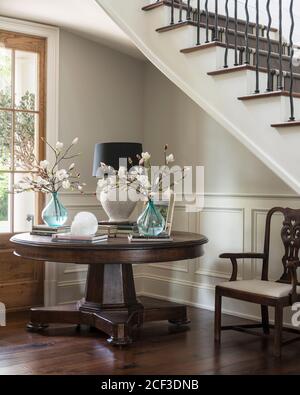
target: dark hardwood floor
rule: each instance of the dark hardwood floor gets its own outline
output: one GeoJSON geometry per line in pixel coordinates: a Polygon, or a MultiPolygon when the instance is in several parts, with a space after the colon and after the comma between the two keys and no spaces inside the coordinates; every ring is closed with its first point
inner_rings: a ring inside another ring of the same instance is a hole
{"type": "MultiPolygon", "coordinates": [[[[164,322],[146,324],[138,341],[131,346],[124,349],[109,346],[106,342],[106,336],[100,332],[91,332],[85,327],[79,333],[74,326],[52,326],[44,335],[27,332],[24,328],[27,321],[27,313],[17,313],[8,315],[8,327],[0,327],[0,375],[23,374],[77,374],[115,374],[129,375],[138,374],[275,374],[300,374],[300,343],[291,345],[283,349],[283,356],[281,360],[275,359],[272,355],[272,339],[268,340],[235,332],[223,332],[223,340],[220,348],[214,345],[213,334],[213,312],[196,309],[190,309],[190,315],[192,323],[188,331],[179,331],[164,322]]],[[[236,318],[224,316],[224,324],[241,323],[236,318]]],[[[286,334],[287,338],[292,335],[286,334]]]]}

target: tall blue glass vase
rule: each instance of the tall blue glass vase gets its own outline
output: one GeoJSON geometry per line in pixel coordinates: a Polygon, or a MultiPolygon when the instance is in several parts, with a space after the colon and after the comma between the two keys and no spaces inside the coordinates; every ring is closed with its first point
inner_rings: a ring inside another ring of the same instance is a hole
{"type": "Polygon", "coordinates": [[[51,227],[59,227],[63,225],[64,225],[67,220],[68,216],[68,212],[66,208],[64,207],[59,198],[59,194],[57,192],[53,192],[55,193],[52,193],[51,199],[47,205],[44,209],[42,213],[42,218],[45,224],[51,227]]]}
{"type": "Polygon", "coordinates": [[[147,205],[145,209],[138,219],[137,222],[138,229],[140,234],[144,236],[159,236],[163,231],[165,227],[165,220],[151,199],[149,199],[147,205]]]}

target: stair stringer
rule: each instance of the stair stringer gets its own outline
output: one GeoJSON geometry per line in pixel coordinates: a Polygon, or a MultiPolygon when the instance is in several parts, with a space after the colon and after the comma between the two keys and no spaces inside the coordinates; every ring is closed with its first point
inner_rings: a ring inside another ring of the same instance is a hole
{"type": "MultiPolygon", "coordinates": [[[[286,102],[282,98],[280,107],[274,107],[274,100],[265,101],[263,107],[260,100],[250,105],[239,101],[237,97],[252,93],[254,73],[247,72],[246,78],[239,72],[222,76],[214,77],[208,76],[207,72],[212,71],[219,67],[220,53],[217,49],[211,48],[189,55],[180,54],[180,49],[188,47],[189,29],[181,30],[175,30],[162,34],[157,33],[156,29],[167,24],[170,12],[168,7],[160,7],[146,14],[141,8],[150,2],[146,0],[95,0],[131,39],[142,53],[164,74],[186,94],[214,119],[233,135],[290,187],[300,194],[300,127],[293,128],[292,132],[284,129],[278,130],[271,127],[274,122],[287,120],[282,118],[283,111],[286,107],[286,102]]],[[[193,40],[191,36],[189,45],[193,45],[193,40]]]]}

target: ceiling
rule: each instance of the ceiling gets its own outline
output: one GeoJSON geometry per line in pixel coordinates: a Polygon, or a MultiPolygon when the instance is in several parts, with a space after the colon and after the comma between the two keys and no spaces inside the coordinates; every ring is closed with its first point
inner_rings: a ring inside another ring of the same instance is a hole
{"type": "Polygon", "coordinates": [[[139,51],[125,34],[109,17],[94,0],[0,0],[0,15],[15,18],[23,19],[57,26],[78,34],[86,38],[97,42],[122,52],[141,59],[145,59],[139,51]]]}

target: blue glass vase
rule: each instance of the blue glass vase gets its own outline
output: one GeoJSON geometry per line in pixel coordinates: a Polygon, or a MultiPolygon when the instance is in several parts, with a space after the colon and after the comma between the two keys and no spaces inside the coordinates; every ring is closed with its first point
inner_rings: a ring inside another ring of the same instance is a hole
{"type": "Polygon", "coordinates": [[[68,216],[68,212],[66,208],[64,207],[59,198],[59,196],[57,192],[53,193],[51,199],[47,205],[44,209],[42,213],[42,218],[45,224],[51,227],[59,227],[63,225],[64,225],[67,220],[68,216]]]}
{"type": "Polygon", "coordinates": [[[150,198],[145,209],[138,219],[137,222],[138,229],[140,234],[144,236],[158,236],[162,233],[165,228],[165,219],[156,207],[152,200],[150,198]]]}

